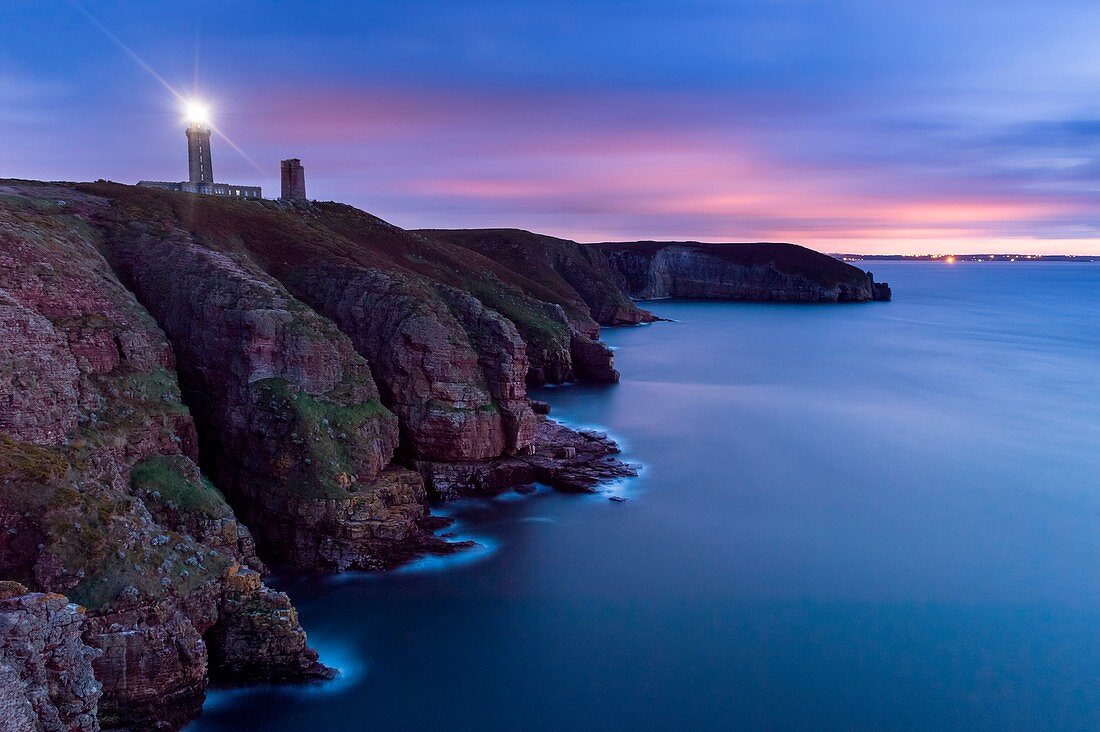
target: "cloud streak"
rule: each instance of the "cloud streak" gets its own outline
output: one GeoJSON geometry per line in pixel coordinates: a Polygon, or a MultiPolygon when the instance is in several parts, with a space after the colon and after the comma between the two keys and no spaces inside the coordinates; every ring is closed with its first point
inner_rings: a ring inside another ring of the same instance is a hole
{"type": "MultiPolygon", "coordinates": [[[[459,4],[430,0],[381,5],[332,2],[308,12],[249,0],[226,4],[195,0],[202,21],[203,75],[219,112],[219,126],[265,168],[262,178],[230,149],[217,150],[219,175],[275,188],[278,158],[302,157],[314,195],[351,202],[405,226],[517,226],[585,240],[623,238],[690,238],[706,240],[793,240],[820,248],[853,251],[1100,251],[1100,109],[1089,103],[1100,67],[1091,50],[1100,7],[1076,0],[1024,0],[906,3],[899,0],[754,0],[618,3],[571,0],[533,8],[483,0],[459,4]]],[[[9,95],[0,132],[31,135],[36,147],[9,152],[11,172],[38,177],[163,178],[182,168],[182,130],[133,67],[79,17],[40,13],[41,38],[17,36],[18,8],[0,10],[0,57],[22,83],[69,90],[49,102],[9,95]]],[[[129,48],[170,80],[191,74],[195,36],[169,8],[122,1],[96,15],[129,48]]]]}

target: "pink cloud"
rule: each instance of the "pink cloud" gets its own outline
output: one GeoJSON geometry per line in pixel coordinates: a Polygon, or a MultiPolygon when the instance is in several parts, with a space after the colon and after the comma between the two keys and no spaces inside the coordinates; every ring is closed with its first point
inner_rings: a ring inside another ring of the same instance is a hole
{"type": "MultiPolygon", "coordinates": [[[[843,242],[848,250],[905,250],[941,239],[968,250],[997,250],[1024,241],[1047,247],[1027,232],[1042,231],[1065,251],[1075,248],[1061,240],[1078,237],[1085,248],[1094,237],[1076,221],[1090,218],[1096,204],[1079,196],[1042,194],[1006,184],[963,177],[909,176],[874,161],[854,160],[848,165],[823,155],[788,122],[771,122],[765,109],[750,109],[746,102],[731,102],[718,108],[704,97],[619,94],[595,98],[591,93],[515,94],[328,87],[260,90],[248,101],[255,121],[250,132],[257,144],[303,157],[318,195],[349,201],[408,226],[513,225],[575,238],[693,238],[707,240],[791,240],[821,247],[843,242]]],[[[797,111],[784,107],[776,120],[797,119],[797,111]]]]}

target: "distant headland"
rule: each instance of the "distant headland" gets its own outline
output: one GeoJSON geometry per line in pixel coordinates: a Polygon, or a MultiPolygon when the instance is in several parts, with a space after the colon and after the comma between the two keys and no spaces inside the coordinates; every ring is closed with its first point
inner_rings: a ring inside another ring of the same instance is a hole
{"type": "Polygon", "coordinates": [[[831,256],[845,262],[866,261],[925,261],[952,264],[959,262],[1071,262],[1084,263],[1100,261],[1100,255],[1082,255],[1060,254],[1045,255],[1033,254],[930,254],[912,255],[890,254],[856,254],[832,253],[831,256]]]}

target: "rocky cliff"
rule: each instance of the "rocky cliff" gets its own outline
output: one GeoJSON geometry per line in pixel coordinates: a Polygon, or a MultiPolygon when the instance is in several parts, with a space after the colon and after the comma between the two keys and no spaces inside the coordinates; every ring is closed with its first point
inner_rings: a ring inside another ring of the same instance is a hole
{"type": "Polygon", "coordinates": [[[96,710],[102,687],[93,674],[92,661],[98,653],[83,642],[81,637],[85,611],[61,595],[53,593],[30,593],[24,585],[0,580],[0,725],[12,732],[89,732],[100,729],[96,710]]]}
{"type": "Polygon", "coordinates": [[[474,229],[470,230],[423,230],[419,232],[425,236],[463,246],[484,256],[543,287],[552,301],[562,307],[575,329],[583,333],[598,334],[598,325],[617,326],[652,322],[655,318],[632,302],[617,285],[615,273],[599,250],[572,241],[516,229],[474,229]]]}
{"type": "Polygon", "coordinates": [[[766,243],[744,244],[702,244],[695,242],[650,242],[595,244],[591,248],[605,255],[619,285],[632,297],[643,299],[668,298],[694,298],[789,302],[855,302],[890,299],[891,293],[888,284],[875,282],[871,274],[828,256],[796,245],[766,243]]]}
{"type": "MultiPolygon", "coordinates": [[[[598,327],[582,301],[572,304],[573,320],[546,287],[466,248],[399,229],[364,212],[338,204],[280,204],[182,196],[104,184],[83,189],[111,201],[108,210],[96,219],[106,230],[104,246],[112,262],[172,338],[180,363],[181,384],[203,431],[205,402],[225,405],[224,392],[202,378],[266,386],[247,369],[218,365],[236,352],[290,355],[286,338],[250,347],[210,333],[229,316],[208,313],[207,293],[219,298],[224,290],[261,282],[278,300],[249,308],[292,313],[291,331],[300,332],[305,319],[324,321],[332,331],[312,339],[344,343],[369,367],[368,379],[384,409],[376,418],[397,417],[397,446],[374,440],[387,462],[416,467],[430,494],[438,495],[428,464],[488,461],[537,451],[538,420],[526,402],[526,383],[569,380],[578,372],[604,380],[618,379],[610,350],[596,340],[598,327]],[[190,275],[204,281],[180,283],[190,275]]],[[[347,548],[322,558],[335,568],[387,566],[423,549],[443,549],[426,530],[423,489],[403,499],[401,490],[416,488],[393,466],[377,481],[381,491],[371,489],[372,469],[342,470],[358,478],[351,486],[357,504],[369,495],[384,497],[373,513],[381,542],[365,535],[364,552],[347,548]]],[[[306,567],[319,564],[308,552],[286,554],[286,540],[265,542],[265,535],[280,523],[269,517],[249,521],[249,512],[279,496],[273,512],[298,518],[310,512],[287,504],[266,477],[262,500],[241,501],[239,510],[264,543],[283,546],[283,557],[306,567]]],[[[231,452],[238,457],[256,451],[256,435],[250,434],[231,452]]],[[[218,475],[234,504],[239,480],[231,475],[218,475]]],[[[248,332],[238,323],[219,327],[239,338],[248,332]]],[[[211,473],[232,469],[228,459],[210,463],[211,473]]],[[[311,440],[330,444],[333,434],[313,434],[311,440]]],[[[365,446],[348,452],[362,456],[380,452],[365,446]]],[[[307,346],[301,350],[318,362],[320,349],[307,346]]],[[[294,369],[308,379],[316,363],[294,369]]],[[[372,530],[364,519],[354,533],[360,536],[372,530]]],[[[320,523],[333,528],[347,522],[328,519],[320,523]]],[[[334,436],[346,442],[350,433],[337,429],[334,436]]],[[[233,295],[230,307],[239,309],[244,301],[233,295]]],[[[301,438],[300,431],[289,430],[290,441],[301,438]]],[[[625,299],[608,278],[605,286],[625,299]]]]}
{"type": "Polygon", "coordinates": [[[572,430],[547,419],[546,405],[528,400],[527,385],[584,378],[617,381],[612,351],[599,340],[599,327],[652,321],[627,297],[715,297],[837,302],[888,297],[888,289],[853,267],[789,245],[591,245],[513,230],[408,232],[344,204],[231,200],[104,183],[75,185],[0,180],[0,524],[0,673],[0,712],[30,729],[175,728],[199,711],[210,676],[240,680],[308,680],[330,675],[311,650],[290,598],[264,584],[268,561],[314,570],[386,569],[424,553],[462,550],[435,535],[446,522],[432,516],[429,501],[541,481],[566,491],[587,491],[612,478],[634,474],[606,435],[572,430]]]}
{"type": "MultiPolygon", "coordinates": [[[[433,534],[444,523],[429,515],[428,496],[444,498],[540,480],[567,490],[589,490],[606,478],[630,474],[609,439],[560,427],[532,410],[526,383],[568,380],[578,373],[613,381],[613,361],[585,301],[565,302],[551,288],[462,246],[407,232],[344,205],[233,201],[107,184],[72,185],[0,181],[0,518],[0,580],[19,581],[51,609],[43,627],[67,617],[80,638],[56,663],[80,692],[65,689],[24,656],[0,656],[0,673],[18,688],[0,699],[14,718],[31,719],[38,729],[177,726],[198,711],[210,675],[242,680],[291,680],[325,677],[288,597],[265,586],[266,560],[313,569],[386,568],[423,553],[461,550],[433,534]]],[[[613,285],[609,298],[631,307],[613,285]]]]}
{"type": "MultiPolygon", "coordinates": [[[[87,610],[81,624],[84,644],[98,651],[92,663],[103,692],[97,714],[105,726],[184,720],[201,705],[210,658],[202,635],[219,624],[237,637],[240,625],[227,576],[243,567],[264,568],[256,556],[250,533],[194,463],[198,453],[197,432],[177,386],[175,353],[161,329],[117,278],[98,250],[101,235],[87,223],[107,202],[62,188],[27,186],[0,190],[0,448],[0,576],[44,593],[63,593],[87,610]]],[[[255,662],[281,676],[289,666],[303,678],[324,673],[297,624],[270,635],[269,655],[255,662]]],[[[258,597],[270,591],[260,583],[252,592],[258,597]]],[[[23,673],[33,697],[36,680],[23,673]]],[[[281,609],[273,605],[267,615],[276,619],[281,609]]],[[[37,712],[40,726],[55,729],[37,712]]]]}
{"type": "MultiPolygon", "coordinates": [[[[623,291],[604,254],[576,242],[515,229],[485,229],[481,230],[421,230],[423,236],[464,247],[510,270],[513,276],[536,286],[541,297],[562,311],[570,327],[569,353],[572,373],[599,381],[618,381],[613,354],[598,339],[600,325],[619,326],[653,322],[656,318],[636,305],[623,291]]],[[[569,376],[551,369],[546,375],[538,371],[531,382],[560,381],[569,376]]]]}

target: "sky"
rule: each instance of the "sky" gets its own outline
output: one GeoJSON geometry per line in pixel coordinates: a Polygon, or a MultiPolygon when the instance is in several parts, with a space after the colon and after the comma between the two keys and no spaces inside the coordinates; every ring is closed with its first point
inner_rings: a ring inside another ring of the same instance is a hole
{"type": "Polygon", "coordinates": [[[261,1],[1,0],[0,10],[0,177],[58,180],[183,180],[187,172],[181,96],[207,102],[219,133],[212,146],[217,180],[263,186],[267,196],[278,195],[278,160],[298,156],[305,167],[310,198],[348,202],[404,227],[517,227],[584,241],[647,239],[798,242],[823,251],[860,253],[1015,252],[1100,254],[1100,3],[1095,0],[646,0],[295,2],[261,1]]]}

